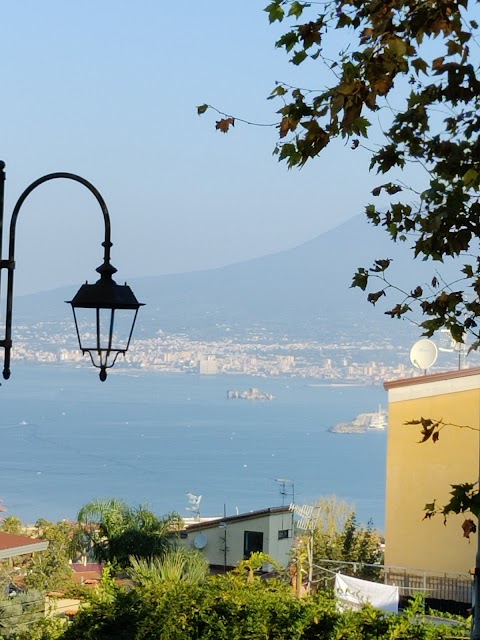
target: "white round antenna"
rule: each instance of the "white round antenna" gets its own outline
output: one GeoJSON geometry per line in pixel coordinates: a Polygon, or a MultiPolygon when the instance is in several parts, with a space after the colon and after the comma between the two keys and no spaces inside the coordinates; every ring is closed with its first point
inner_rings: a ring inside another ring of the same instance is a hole
{"type": "Polygon", "coordinates": [[[432,340],[426,339],[421,339],[416,342],[411,349],[410,356],[411,363],[417,368],[425,371],[434,365],[438,356],[438,350],[436,345],[432,340]]]}
{"type": "Polygon", "coordinates": [[[205,533],[200,533],[195,536],[194,541],[194,546],[198,549],[202,549],[207,545],[208,539],[205,533]]]}

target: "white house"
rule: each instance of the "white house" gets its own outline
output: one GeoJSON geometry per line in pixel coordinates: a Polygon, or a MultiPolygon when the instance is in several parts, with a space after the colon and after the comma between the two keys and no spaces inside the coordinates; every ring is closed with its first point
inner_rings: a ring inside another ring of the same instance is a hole
{"type": "MultiPolygon", "coordinates": [[[[293,542],[293,521],[294,515],[287,505],[259,510],[237,515],[197,522],[187,525],[180,535],[180,541],[185,547],[200,549],[207,559],[213,571],[219,571],[231,569],[254,552],[263,552],[269,555],[281,565],[286,566],[288,562],[290,552],[293,542]]],[[[270,568],[265,566],[265,571],[270,568]]]]}

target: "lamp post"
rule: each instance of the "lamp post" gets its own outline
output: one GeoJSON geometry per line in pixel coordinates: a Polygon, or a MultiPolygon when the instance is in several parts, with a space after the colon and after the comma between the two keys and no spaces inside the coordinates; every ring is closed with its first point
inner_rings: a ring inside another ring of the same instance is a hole
{"type": "Polygon", "coordinates": [[[138,311],[143,304],[139,303],[128,284],[118,285],[113,279],[113,274],[117,271],[110,262],[111,234],[110,218],[107,207],[101,195],[95,187],[85,179],[75,174],[63,172],[48,174],[31,183],[22,193],[14,207],[10,222],[8,258],[2,260],[4,204],[5,174],[5,163],[0,160],[0,294],[2,270],[7,270],[7,289],[4,339],[0,339],[0,345],[4,350],[3,379],[10,378],[10,365],[12,342],[12,323],[16,225],[19,212],[26,199],[33,190],[44,183],[56,179],[67,179],[80,183],[90,191],[96,199],[103,214],[105,230],[103,263],[96,270],[100,275],[100,279],[94,284],[84,284],[69,303],[72,307],[79,346],[84,355],[88,353],[94,366],[100,369],[99,380],[106,381],[107,370],[115,364],[119,354],[125,355],[129,347],[138,311]],[[129,315],[128,327],[124,327],[123,336],[119,331],[120,317],[123,313],[129,315]],[[81,322],[90,314],[90,325],[85,325],[81,322]]]}

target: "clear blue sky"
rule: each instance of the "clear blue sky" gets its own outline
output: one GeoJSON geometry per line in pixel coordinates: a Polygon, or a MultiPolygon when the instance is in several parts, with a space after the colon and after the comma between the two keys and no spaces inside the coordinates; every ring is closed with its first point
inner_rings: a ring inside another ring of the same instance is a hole
{"type": "MultiPolygon", "coordinates": [[[[196,105],[207,102],[240,117],[261,122],[275,122],[276,103],[265,100],[277,80],[321,87],[323,70],[318,62],[299,69],[289,64],[284,53],[273,48],[280,27],[269,25],[263,2],[218,0],[175,2],[152,0],[83,0],[79,2],[60,0],[23,0],[2,6],[2,93],[1,156],[7,163],[7,218],[20,192],[35,178],[53,171],[73,171],[92,181],[103,194],[111,213],[114,245],[112,258],[122,280],[138,276],[215,267],[288,248],[310,239],[363,210],[377,179],[367,174],[368,160],[360,149],[354,153],[339,143],[302,171],[289,171],[271,155],[276,137],[275,130],[238,125],[228,136],[214,131],[214,114],[197,117],[196,105]]],[[[41,186],[27,201],[18,224],[17,261],[17,293],[95,280],[94,268],[101,262],[102,221],[97,205],[85,189],[73,183],[59,182],[41,186]]]]}

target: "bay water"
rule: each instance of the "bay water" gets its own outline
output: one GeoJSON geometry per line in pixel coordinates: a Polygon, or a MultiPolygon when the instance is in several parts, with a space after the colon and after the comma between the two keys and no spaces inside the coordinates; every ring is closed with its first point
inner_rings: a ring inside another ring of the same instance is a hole
{"type": "Polygon", "coordinates": [[[173,511],[188,517],[186,492],[202,495],[200,510],[202,516],[240,513],[290,503],[293,496],[297,504],[310,504],[320,497],[334,495],[355,505],[360,522],[370,519],[382,531],[384,526],[386,431],[361,434],[332,434],[327,429],[338,422],[351,421],[359,413],[376,411],[387,404],[386,392],[380,386],[320,386],[318,380],[240,376],[207,376],[136,371],[117,367],[103,384],[90,367],[71,368],[48,365],[17,365],[10,380],[0,386],[0,498],[8,510],[6,515],[16,515],[29,524],[41,517],[54,521],[74,518],[82,505],[94,498],[120,497],[132,505],[145,504],[159,515],[173,511]],[[227,389],[245,390],[253,387],[275,396],[274,401],[227,399],[227,389]],[[281,477],[294,481],[283,485],[287,495],[281,495],[281,477]]]}

